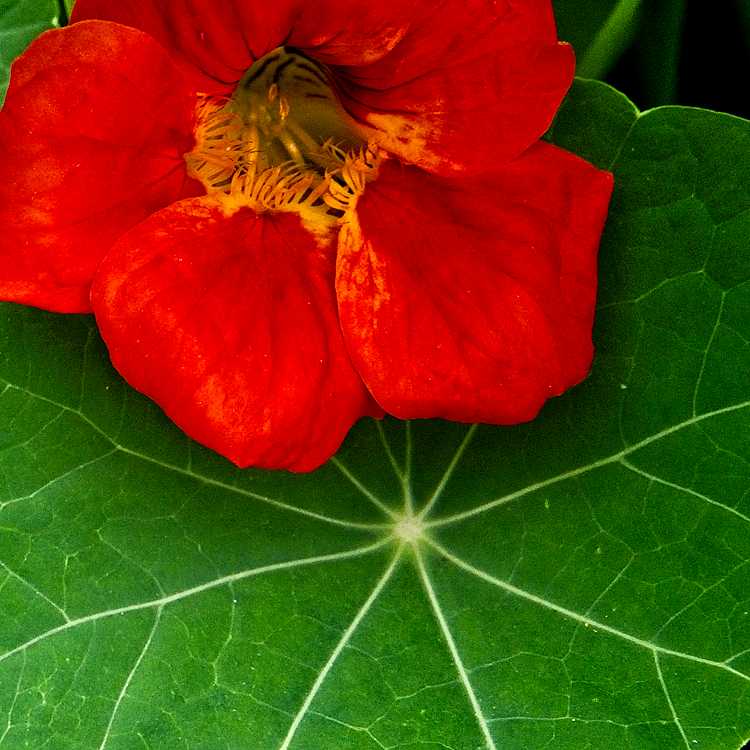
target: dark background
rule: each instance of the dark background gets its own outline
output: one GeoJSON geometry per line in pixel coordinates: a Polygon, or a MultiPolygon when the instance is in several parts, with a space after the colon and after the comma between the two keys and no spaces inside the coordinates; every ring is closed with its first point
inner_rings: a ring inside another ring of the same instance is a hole
{"type": "Polygon", "coordinates": [[[750,55],[747,50],[750,39],[750,3],[745,0],[689,0],[685,5],[681,26],[681,35],[677,50],[676,80],[672,91],[668,91],[670,74],[653,59],[671,42],[666,24],[657,25],[659,20],[653,16],[654,0],[645,0],[639,29],[635,41],[607,77],[608,82],[623,91],[641,108],[674,103],[706,108],[750,118],[750,55]]]}

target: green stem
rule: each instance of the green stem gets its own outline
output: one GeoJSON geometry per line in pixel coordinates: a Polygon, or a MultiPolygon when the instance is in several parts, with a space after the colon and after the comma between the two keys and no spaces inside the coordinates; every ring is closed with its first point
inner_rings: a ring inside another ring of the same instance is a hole
{"type": "Polygon", "coordinates": [[[644,101],[640,103],[647,108],[673,103],[677,100],[678,76],[682,37],[682,30],[686,7],[686,0],[654,0],[644,7],[641,28],[638,43],[638,60],[644,92],[644,101]]]}
{"type": "Polygon", "coordinates": [[[577,73],[580,77],[599,79],[603,78],[632,41],[636,29],[638,13],[642,4],[641,0],[620,0],[603,25],[579,63],[577,73]]]}
{"type": "MultiPolygon", "coordinates": [[[[63,0],[58,0],[58,22],[61,27],[68,25],[69,21],[69,13],[68,4],[63,0]]],[[[72,9],[72,1],[70,4],[70,9],[72,9]]]]}

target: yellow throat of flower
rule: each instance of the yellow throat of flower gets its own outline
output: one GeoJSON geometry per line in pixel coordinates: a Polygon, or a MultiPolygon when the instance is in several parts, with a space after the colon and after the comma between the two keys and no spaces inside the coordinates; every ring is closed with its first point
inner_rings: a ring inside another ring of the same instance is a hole
{"type": "Polygon", "coordinates": [[[324,233],[332,226],[342,221],[353,208],[368,182],[376,178],[381,156],[376,147],[365,144],[356,134],[355,127],[337,99],[326,70],[295,51],[279,48],[253,63],[230,98],[200,96],[197,108],[196,145],[185,157],[190,175],[201,181],[210,195],[220,197],[226,211],[232,213],[242,207],[249,207],[258,212],[273,211],[297,212],[312,231],[324,233]]]}

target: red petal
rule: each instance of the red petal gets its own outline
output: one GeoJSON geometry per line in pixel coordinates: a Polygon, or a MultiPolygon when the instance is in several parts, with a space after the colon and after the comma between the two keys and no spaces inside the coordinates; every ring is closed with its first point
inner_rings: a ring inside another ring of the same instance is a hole
{"type": "Polygon", "coordinates": [[[307,471],[319,466],[334,453],[357,418],[377,411],[348,358],[337,321],[331,252],[319,248],[294,214],[258,215],[248,208],[228,216],[209,198],[184,200],[152,216],[121,239],[104,261],[94,283],[92,298],[98,322],[115,366],[134,387],[153,398],[187,434],[239,464],[307,471]]]}
{"type": "Polygon", "coordinates": [[[416,15],[415,6],[427,7],[427,0],[383,0],[376,4],[362,0],[281,0],[241,3],[231,0],[134,0],[118,3],[110,0],[76,0],[72,21],[97,18],[115,21],[147,31],[193,69],[195,84],[200,90],[211,94],[230,91],[254,61],[278,46],[285,45],[299,49],[322,62],[333,64],[361,64],[385,54],[403,34],[416,15]]]}
{"type": "Polygon", "coordinates": [[[187,178],[182,154],[192,146],[193,106],[182,78],[162,48],[142,32],[106,22],[94,21],[42,34],[13,65],[10,86],[0,122],[0,298],[65,312],[89,311],[89,285],[98,264],[115,240],[127,229],[185,193],[187,178]]]}
{"type": "Polygon", "coordinates": [[[587,374],[592,356],[591,332],[596,290],[596,254],[612,188],[612,176],[553,146],[539,144],[517,161],[483,179],[439,179],[413,168],[386,161],[376,182],[369,185],[357,208],[358,221],[341,231],[337,272],[337,288],[341,325],[355,365],[378,403],[388,412],[402,418],[439,417],[468,422],[513,423],[532,419],[546,399],[579,382],[587,374]]]}
{"type": "Polygon", "coordinates": [[[117,4],[109,0],[77,0],[73,20],[96,17],[117,21],[149,32],[191,68],[196,88],[209,93],[229,93],[253,61],[279,45],[288,45],[333,68],[345,107],[383,147],[409,162],[440,173],[488,170],[517,157],[547,129],[574,76],[574,56],[569,46],[557,43],[551,0],[443,0],[437,4],[424,0],[386,0],[376,3],[359,0],[275,0],[271,3],[204,0],[133,0],[117,4]]]}
{"type": "Polygon", "coordinates": [[[550,0],[444,0],[438,8],[428,8],[425,16],[416,21],[396,47],[380,61],[366,67],[348,70],[349,81],[343,84],[345,106],[358,119],[377,129],[374,137],[383,147],[406,161],[438,173],[475,172],[492,170],[521,154],[546,131],[573,79],[575,63],[572,47],[558,43],[550,0]]]}

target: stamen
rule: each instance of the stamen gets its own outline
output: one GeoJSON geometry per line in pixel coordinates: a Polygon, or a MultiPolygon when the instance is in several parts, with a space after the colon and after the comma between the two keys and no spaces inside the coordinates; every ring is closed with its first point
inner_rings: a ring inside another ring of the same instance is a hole
{"type": "Polygon", "coordinates": [[[360,142],[327,83],[326,73],[299,54],[281,49],[269,54],[250,69],[231,98],[202,96],[197,107],[196,147],[186,157],[190,174],[202,182],[208,193],[221,198],[229,212],[245,206],[259,212],[272,211],[296,212],[321,235],[352,211],[368,182],[375,179],[382,156],[377,147],[360,142]],[[316,135],[327,130],[325,137],[316,135]]]}

